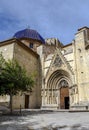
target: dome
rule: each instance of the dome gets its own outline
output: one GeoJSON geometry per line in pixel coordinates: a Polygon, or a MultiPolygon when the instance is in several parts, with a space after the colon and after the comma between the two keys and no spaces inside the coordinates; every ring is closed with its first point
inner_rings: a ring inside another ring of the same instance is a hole
{"type": "Polygon", "coordinates": [[[42,37],[36,30],[29,29],[25,29],[20,31],[19,31],[15,33],[13,37],[18,38],[28,38],[40,41],[40,42],[45,43],[45,41],[42,37]]]}

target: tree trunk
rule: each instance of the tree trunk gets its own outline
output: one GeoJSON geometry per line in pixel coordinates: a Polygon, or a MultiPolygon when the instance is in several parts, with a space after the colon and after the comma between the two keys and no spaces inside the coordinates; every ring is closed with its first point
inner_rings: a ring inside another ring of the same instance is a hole
{"type": "Polygon", "coordinates": [[[12,93],[10,93],[10,112],[12,115],[12,97],[13,97],[12,93]]]}

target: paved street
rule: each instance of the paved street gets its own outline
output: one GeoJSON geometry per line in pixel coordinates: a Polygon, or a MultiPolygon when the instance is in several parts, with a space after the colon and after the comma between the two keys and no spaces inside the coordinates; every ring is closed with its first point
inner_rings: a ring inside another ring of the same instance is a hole
{"type": "Polygon", "coordinates": [[[16,115],[16,114],[12,116],[6,115],[1,115],[0,118],[0,130],[35,130],[33,129],[38,130],[89,130],[89,113],[87,112],[48,112],[44,111],[46,112],[41,111],[31,112],[27,111],[23,113],[21,114],[23,115],[16,115]]]}

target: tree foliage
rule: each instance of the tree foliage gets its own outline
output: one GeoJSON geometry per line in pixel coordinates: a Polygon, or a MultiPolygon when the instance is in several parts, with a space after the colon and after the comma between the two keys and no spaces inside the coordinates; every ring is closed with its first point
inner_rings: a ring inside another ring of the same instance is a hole
{"type": "MultiPolygon", "coordinates": [[[[32,88],[34,84],[34,80],[33,80],[32,76],[28,76],[26,72],[25,68],[21,67],[16,60],[13,59],[11,60],[6,61],[3,57],[1,53],[0,56],[0,95],[10,95],[10,100],[13,100],[11,98],[13,97],[11,96],[18,94],[21,90],[22,92],[25,91],[32,91],[32,88]]],[[[12,101],[10,101],[11,103],[12,106],[12,101]]]]}

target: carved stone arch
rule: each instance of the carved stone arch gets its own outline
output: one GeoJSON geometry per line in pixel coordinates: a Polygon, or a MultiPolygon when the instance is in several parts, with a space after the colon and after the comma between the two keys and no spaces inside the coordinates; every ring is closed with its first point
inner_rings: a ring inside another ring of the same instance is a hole
{"type": "Polygon", "coordinates": [[[59,96],[60,94],[59,98],[60,106],[59,104],[60,109],[69,109],[70,107],[70,97],[69,90],[69,86],[70,82],[69,84],[67,78],[62,78],[59,82],[59,86],[58,84],[59,88],[59,96]]]}
{"type": "Polygon", "coordinates": [[[72,86],[73,82],[72,83],[72,78],[70,77],[72,77],[69,72],[66,72],[68,71],[58,69],[58,70],[55,71],[51,73],[50,74],[46,79],[45,86],[46,84],[46,88],[52,88],[50,87],[54,85],[52,84],[57,84],[58,83],[60,79],[64,78],[67,79],[67,80],[69,84],[69,86],[72,86]]]}
{"type": "Polygon", "coordinates": [[[61,78],[58,83],[57,88],[60,89],[64,87],[64,88],[67,87],[68,87],[69,90],[71,85],[69,78],[68,80],[68,78],[64,76],[64,77],[61,78]]]}
{"type": "MultiPolygon", "coordinates": [[[[45,79],[45,86],[43,91],[47,93],[47,97],[46,95],[44,95],[42,101],[43,99],[44,104],[42,104],[46,107],[49,107],[47,106],[51,107],[51,105],[57,108],[63,108],[63,109],[65,108],[61,106],[63,105],[60,105],[60,100],[61,102],[60,98],[61,100],[60,95],[61,91],[59,90],[61,90],[59,84],[60,86],[60,82],[64,80],[67,82],[68,82],[68,90],[69,94],[70,94],[70,89],[73,83],[73,81],[71,77],[72,77],[72,76],[71,72],[67,70],[64,68],[65,69],[59,68],[61,69],[55,69],[49,73],[49,74],[45,79]]],[[[72,98],[68,95],[68,96],[70,99],[72,98]]],[[[64,97],[65,99],[65,94],[64,97]]]]}
{"type": "Polygon", "coordinates": [[[58,85],[58,88],[60,88],[64,86],[65,87],[70,87],[71,86],[71,82],[70,79],[65,76],[61,78],[58,85]],[[62,82],[65,82],[67,83],[64,83],[62,86],[62,82]]]}

